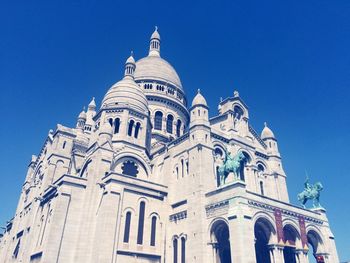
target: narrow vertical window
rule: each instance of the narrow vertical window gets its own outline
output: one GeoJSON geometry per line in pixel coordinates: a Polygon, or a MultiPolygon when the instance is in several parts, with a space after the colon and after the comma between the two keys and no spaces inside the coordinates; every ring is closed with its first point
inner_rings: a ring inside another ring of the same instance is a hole
{"type": "Polygon", "coordinates": [[[186,251],[186,241],[185,237],[182,237],[181,240],[181,263],[185,263],[186,251]]]}
{"type": "Polygon", "coordinates": [[[155,130],[162,130],[162,122],[163,116],[162,112],[158,111],[155,113],[154,126],[155,130]]]}
{"type": "Polygon", "coordinates": [[[264,182],[260,181],[260,189],[261,195],[264,195],[264,188],[263,183],[264,182]]]}
{"type": "Polygon", "coordinates": [[[134,120],[130,120],[128,130],[128,135],[131,136],[132,136],[132,132],[134,124],[134,120]]]}
{"type": "Polygon", "coordinates": [[[168,115],[167,117],[166,128],[167,132],[172,134],[173,132],[173,123],[174,117],[172,115],[168,115]]]}
{"type": "Polygon", "coordinates": [[[157,217],[155,216],[153,216],[151,222],[151,237],[150,244],[151,246],[155,246],[156,238],[156,229],[157,217]]]}
{"type": "Polygon", "coordinates": [[[175,238],[173,241],[173,255],[174,263],[178,263],[178,240],[175,238]]]}
{"type": "Polygon", "coordinates": [[[176,133],[177,137],[180,137],[181,133],[181,123],[182,125],[181,120],[178,120],[177,122],[176,129],[176,133]]]}
{"type": "Polygon", "coordinates": [[[117,117],[114,121],[114,134],[119,133],[120,123],[120,119],[118,118],[117,117]]]}
{"type": "Polygon", "coordinates": [[[181,176],[184,177],[184,161],[182,158],[181,163],[181,176]]]}
{"type": "Polygon", "coordinates": [[[135,127],[135,132],[134,137],[137,138],[138,138],[138,136],[140,128],[140,124],[138,121],[135,127]]]}
{"type": "Polygon", "coordinates": [[[13,258],[17,259],[19,253],[20,247],[20,243],[21,239],[19,239],[14,250],[13,254],[13,258]]]}
{"type": "Polygon", "coordinates": [[[129,241],[130,232],[131,216],[131,212],[127,212],[126,214],[125,223],[124,234],[123,241],[124,243],[128,243],[129,241]]]}
{"type": "Polygon", "coordinates": [[[145,203],[143,200],[140,204],[139,213],[138,230],[137,240],[137,244],[142,245],[143,243],[143,239],[144,221],[145,207],[145,203]]]}
{"type": "Polygon", "coordinates": [[[113,119],[111,118],[108,120],[111,127],[113,126],[113,119]]]}
{"type": "Polygon", "coordinates": [[[65,149],[66,143],[66,141],[64,141],[62,148],[65,149]]]}

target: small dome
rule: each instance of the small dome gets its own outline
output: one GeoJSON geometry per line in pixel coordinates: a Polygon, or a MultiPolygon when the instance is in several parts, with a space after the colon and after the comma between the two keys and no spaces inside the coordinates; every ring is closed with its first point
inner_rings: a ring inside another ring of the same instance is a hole
{"type": "Polygon", "coordinates": [[[156,25],[155,30],[152,34],[150,39],[156,39],[160,40],[160,35],[158,31],[158,27],[156,25]]]}
{"type": "Polygon", "coordinates": [[[122,106],[129,107],[133,108],[139,111],[147,113],[148,111],[148,102],[146,97],[142,90],[132,78],[128,78],[126,77],[112,86],[108,91],[104,97],[102,103],[102,108],[113,107],[118,107],[122,106]]]}
{"type": "Polygon", "coordinates": [[[141,112],[148,113],[148,102],[146,97],[143,91],[135,81],[134,78],[135,62],[132,54],[127,60],[125,64],[125,71],[124,78],[115,84],[108,90],[103,99],[101,108],[116,107],[125,107],[132,108],[141,112]]]}
{"type": "Polygon", "coordinates": [[[82,119],[86,120],[87,116],[85,111],[84,110],[79,114],[78,118],[81,119],[82,119]]]}
{"type": "Polygon", "coordinates": [[[202,94],[201,95],[199,88],[197,94],[194,98],[192,102],[192,107],[196,105],[200,105],[207,106],[207,103],[205,99],[202,94]]]}
{"type": "Polygon", "coordinates": [[[265,125],[264,130],[263,128],[261,135],[261,137],[264,141],[264,139],[275,138],[274,134],[270,128],[268,127],[266,122],[263,124],[265,125]]]}
{"type": "Polygon", "coordinates": [[[139,80],[159,80],[174,85],[182,90],[183,90],[181,82],[179,76],[175,70],[167,61],[160,57],[156,56],[148,56],[141,59],[136,62],[136,68],[134,76],[136,81],[139,80]]]}
{"type": "Polygon", "coordinates": [[[128,59],[127,58],[126,64],[130,63],[131,64],[135,64],[135,61],[133,56],[133,52],[131,52],[131,54],[128,59]]]}
{"type": "Polygon", "coordinates": [[[88,106],[88,109],[93,110],[95,110],[96,106],[95,98],[94,96],[88,106]]]}

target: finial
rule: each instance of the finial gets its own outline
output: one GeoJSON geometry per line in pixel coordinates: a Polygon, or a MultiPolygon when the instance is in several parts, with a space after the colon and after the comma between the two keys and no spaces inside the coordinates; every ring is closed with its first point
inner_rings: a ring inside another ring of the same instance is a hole
{"type": "Polygon", "coordinates": [[[265,120],[264,125],[266,128],[267,126],[267,122],[265,120]]]}
{"type": "Polygon", "coordinates": [[[131,50],[130,55],[131,56],[133,57],[134,53],[133,50],[131,50]]]}
{"type": "Polygon", "coordinates": [[[235,90],[234,93],[234,97],[239,97],[239,92],[235,90]]]}
{"type": "Polygon", "coordinates": [[[197,93],[200,94],[200,89],[197,89],[197,93]]]}
{"type": "Polygon", "coordinates": [[[221,98],[220,96],[220,102],[224,101],[223,100],[222,96],[221,98]]]}
{"type": "Polygon", "coordinates": [[[158,26],[155,26],[155,31],[158,31],[158,26]]]}

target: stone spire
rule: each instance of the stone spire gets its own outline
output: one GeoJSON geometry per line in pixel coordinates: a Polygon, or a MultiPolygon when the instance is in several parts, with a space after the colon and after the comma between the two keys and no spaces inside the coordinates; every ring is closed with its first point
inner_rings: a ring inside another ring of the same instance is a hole
{"type": "Polygon", "coordinates": [[[77,121],[76,128],[83,130],[84,128],[87,117],[85,110],[85,106],[82,111],[79,115],[77,121]]]}
{"type": "Polygon", "coordinates": [[[126,61],[125,66],[125,71],[124,75],[125,77],[129,77],[134,78],[134,74],[136,66],[136,65],[135,61],[133,57],[133,53],[131,50],[131,55],[129,57],[126,61]]]}
{"type": "Polygon", "coordinates": [[[152,34],[150,40],[149,56],[160,56],[160,36],[158,32],[158,28],[159,27],[155,26],[155,30],[152,34]]]}
{"type": "Polygon", "coordinates": [[[96,105],[95,98],[94,96],[88,106],[88,110],[95,111],[96,109],[96,105]]]}

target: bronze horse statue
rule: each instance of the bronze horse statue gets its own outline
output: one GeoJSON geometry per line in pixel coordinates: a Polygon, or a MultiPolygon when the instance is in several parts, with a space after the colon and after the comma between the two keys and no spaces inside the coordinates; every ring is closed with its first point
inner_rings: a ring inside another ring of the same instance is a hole
{"type": "Polygon", "coordinates": [[[309,179],[307,178],[306,182],[304,184],[304,188],[303,192],[299,193],[297,197],[298,197],[298,199],[302,204],[302,205],[305,209],[305,205],[308,200],[312,200],[313,202],[313,207],[316,208],[320,208],[321,206],[319,201],[320,197],[320,193],[323,189],[322,183],[318,182],[313,185],[309,183],[309,179]]]}
{"type": "Polygon", "coordinates": [[[226,152],[224,162],[219,168],[218,170],[218,174],[220,181],[220,185],[224,185],[228,175],[231,172],[233,172],[236,180],[242,178],[241,172],[241,168],[244,163],[246,159],[246,156],[242,153],[244,152],[238,152],[236,156],[232,157],[232,156],[227,150],[226,152]]]}

